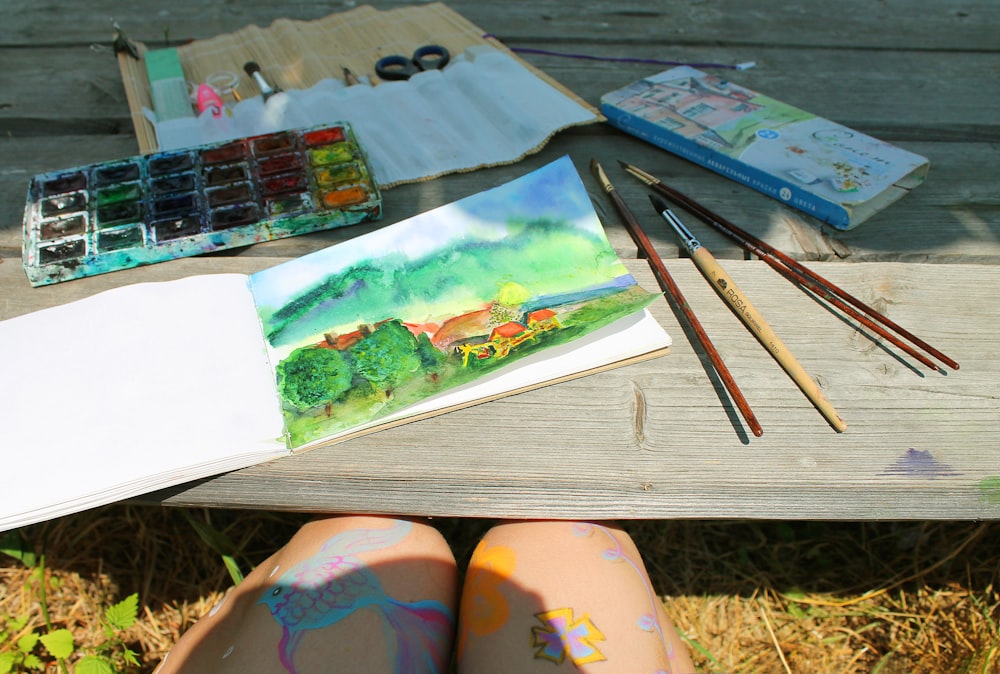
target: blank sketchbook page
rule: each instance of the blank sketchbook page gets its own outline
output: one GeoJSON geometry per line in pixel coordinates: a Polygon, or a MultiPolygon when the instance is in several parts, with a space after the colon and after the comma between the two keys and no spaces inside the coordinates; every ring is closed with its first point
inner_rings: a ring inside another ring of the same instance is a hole
{"type": "Polygon", "coordinates": [[[0,322],[0,369],[6,381],[0,389],[0,448],[4,483],[0,493],[0,531],[110,502],[287,454],[279,403],[246,275],[227,274],[198,276],[173,282],[138,284],[109,291],[73,303],[0,322]]]}

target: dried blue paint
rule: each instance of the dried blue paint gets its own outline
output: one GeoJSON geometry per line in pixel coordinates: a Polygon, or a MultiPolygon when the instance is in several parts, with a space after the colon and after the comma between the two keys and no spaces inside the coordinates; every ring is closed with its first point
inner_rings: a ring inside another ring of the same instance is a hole
{"type": "Polygon", "coordinates": [[[923,478],[930,479],[957,476],[962,474],[952,469],[948,464],[939,461],[933,457],[929,450],[918,450],[910,447],[903,456],[883,471],[883,475],[923,478]]]}

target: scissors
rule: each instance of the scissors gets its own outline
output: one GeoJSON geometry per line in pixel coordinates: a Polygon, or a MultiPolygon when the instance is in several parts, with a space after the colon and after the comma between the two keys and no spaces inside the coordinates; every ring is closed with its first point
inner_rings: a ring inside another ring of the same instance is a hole
{"type": "Polygon", "coordinates": [[[412,76],[422,71],[436,69],[443,69],[448,63],[450,59],[450,52],[445,48],[438,45],[426,45],[416,49],[410,58],[400,55],[391,55],[380,58],[376,63],[375,68],[377,76],[383,80],[390,81],[407,80],[412,76]]]}

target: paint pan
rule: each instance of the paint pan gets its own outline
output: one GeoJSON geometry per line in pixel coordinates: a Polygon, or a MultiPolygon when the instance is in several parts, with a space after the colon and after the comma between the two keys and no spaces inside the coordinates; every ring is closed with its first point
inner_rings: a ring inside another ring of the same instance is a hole
{"type": "Polygon", "coordinates": [[[23,264],[32,286],[44,285],[248,244],[374,220],[381,216],[381,194],[372,177],[365,153],[348,123],[340,123],[298,131],[287,131],[175,151],[159,153],[37,175],[30,182],[24,217],[23,264]]]}

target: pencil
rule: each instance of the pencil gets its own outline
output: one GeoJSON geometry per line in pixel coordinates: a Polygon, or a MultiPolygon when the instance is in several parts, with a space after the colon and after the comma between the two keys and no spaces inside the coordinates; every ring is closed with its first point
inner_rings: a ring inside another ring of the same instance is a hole
{"type": "Polygon", "coordinates": [[[641,252],[646,258],[660,286],[681,312],[694,332],[729,394],[754,436],[759,437],[763,435],[763,429],[750,407],[732,375],[698,319],[695,315],[652,244],[629,208],[608,178],[597,159],[592,159],[590,167],[604,190],[610,197],[625,222],[626,228],[641,252]]]}
{"type": "Polygon", "coordinates": [[[839,432],[846,430],[847,424],[823,395],[818,386],[775,333],[742,291],[711,254],[690,232],[670,210],[667,204],[658,196],[648,195],[655,209],[671,226],[692,258],[695,264],[709,283],[771,354],[833,428],[839,432]]]}
{"type": "Polygon", "coordinates": [[[955,370],[959,369],[958,363],[865,303],[769,244],[751,235],[684,194],[666,185],[654,176],[639,168],[624,162],[619,162],[625,170],[670,200],[686,209],[763,260],[791,280],[804,286],[860,322],[873,331],[932,369],[944,372],[940,367],[870,319],[877,321],[955,370]],[[792,274],[786,273],[774,262],[782,263],[792,274]],[[856,307],[861,313],[845,306],[844,302],[856,307]]]}
{"type": "Polygon", "coordinates": [[[360,80],[350,69],[345,66],[342,66],[342,71],[345,82],[348,86],[360,84],[360,80]]]}

